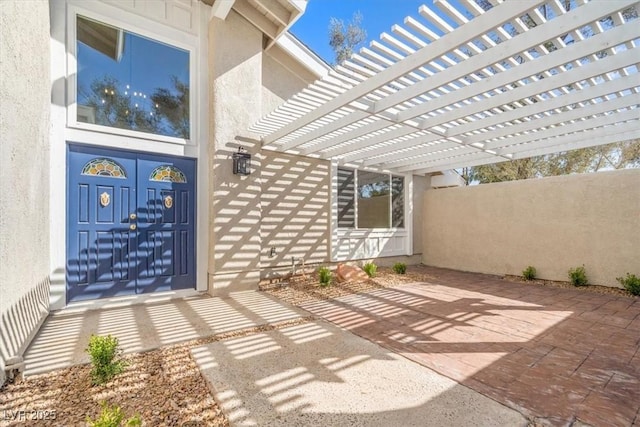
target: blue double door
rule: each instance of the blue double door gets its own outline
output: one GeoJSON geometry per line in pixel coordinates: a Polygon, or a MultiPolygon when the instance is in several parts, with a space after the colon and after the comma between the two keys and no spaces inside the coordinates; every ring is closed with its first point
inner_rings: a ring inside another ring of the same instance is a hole
{"type": "Polygon", "coordinates": [[[67,302],[161,291],[195,288],[196,278],[195,189],[196,161],[192,159],[96,148],[69,144],[68,148],[67,199],[67,302]]]}

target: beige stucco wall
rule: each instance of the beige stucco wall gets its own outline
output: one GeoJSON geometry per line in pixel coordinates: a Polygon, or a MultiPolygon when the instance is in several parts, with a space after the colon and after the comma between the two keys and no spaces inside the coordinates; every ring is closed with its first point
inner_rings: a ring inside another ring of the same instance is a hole
{"type": "Polygon", "coordinates": [[[281,266],[286,271],[290,270],[292,258],[303,259],[307,265],[329,262],[330,222],[330,162],[320,160],[272,152],[265,153],[261,170],[262,186],[261,199],[262,215],[260,228],[262,247],[261,257],[262,277],[270,277],[282,271],[281,266]],[[271,248],[275,249],[275,255],[271,257],[271,248]]]}
{"type": "Polygon", "coordinates": [[[529,264],[535,267],[540,278],[556,280],[568,280],[568,268],[584,265],[590,282],[599,285],[619,286],[614,278],[629,272],[640,275],[640,170],[636,169],[501,183],[458,188],[425,191],[423,210],[423,264],[477,272],[519,275],[529,264]]]}
{"type": "MultiPolygon", "coordinates": [[[[208,268],[210,293],[218,295],[233,291],[256,288],[260,279],[275,277],[290,271],[292,258],[303,258],[306,264],[328,264],[330,260],[331,176],[330,163],[324,160],[288,155],[261,149],[257,136],[247,131],[253,124],[311,83],[312,79],[308,72],[293,72],[301,66],[277,51],[264,51],[263,34],[232,10],[226,20],[212,19],[209,25],[209,73],[211,121],[210,125],[209,160],[213,172],[210,176],[210,242],[208,268]],[[232,174],[232,155],[239,145],[247,149],[252,155],[252,174],[243,178],[232,174]]],[[[427,178],[417,176],[414,185],[414,195],[420,203],[427,178]]],[[[414,249],[421,250],[421,229],[414,227],[414,249]]],[[[420,218],[420,209],[414,209],[414,218],[420,218]]]]}
{"type": "MultiPolygon", "coordinates": [[[[330,223],[329,217],[330,201],[330,162],[323,160],[285,154],[263,150],[261,155],[262,166],[259,171],[261,180],[261,213],[260,234],[262,247],[261,256],[261,278],[269,278],[290,271],[292,258],[303,259],[308,264],[326,263],[329,259],[330,223]],[[276,254],[271,253],[272,247],[276,254]]],[[[302,74],[306,80],[290,71],[296,64],[292,58],[285,64],[279,61],[287,61],[283,55],[279,55],[280,60],[273,59],[270,51],[263,54],[262,69],[262,113],[266,115],[311,83],[313,77],[307,72],[302,74]]]]}
{"type": "Polygon", "coordinates": [[[413,237],[412,241],[413,245],[413,255],[421,255],[423,251],[423,209],[422,209],[425,191],[430,188],[430,184],[431,180],[430,177],[420,176],[413,176],[413,193],[412,191],[413,198],[412,203],[413,233],[413,237]]]}
{"type": "Polygon", "coordinates": [[[23,352],[48,310],[49,250],[49,100],[50,93],[49,62],[49,9],[47,0],[21,1],[8,0],[0,2],[0,165],[0,256],[0,385],[4,380],[5,367],[19,362],[23,352]]]}
{"type": "MultiPolygon", "coordinates": [[[[271,52],[265,52],[262,57],[262,66],[261,73],[262,83],[262,98],[261,102],[262,106],[262,114],[266,115],[270,113],[287,100],[305,88],[310,83],[314,80],[310,75],[306,76],[312,79],[306,81],[286,68],[282,63],[272,57],[271,52]]],[[[276,46],[271,49],[276,49],[276,46]]]]}
{"type": "Polygon", "coordinates": [[[233,10],[225,21],[212,19],[209,27],[211,110],[213,114],[210,132],[210,160],[212,167],[210,200],[211,214],[210,223],[209,290],[215,294],[256,288],[260,279],[269,276],[272,269],[281,269],[291,265],[291,257],[304,258],[308,262],[321,262],[328,259],[330,166],[328,162],[277,153],[261,149],[255,135],[248,133],[248,127],[309,84],[263,50],[262,34],[233,10]],[[236,176],[232,174],[232,155],[240,144],[252,154],[252,173],[248,176],[236,176]],[[272,246],[277,253],[271,257],[272,246]]]}
{"type": "Polygon", "coordinates": [[[247,289],[255,287],[259,278],[261,244],[260,239],[260,176],[257,172],[247,176],[232,175],[232,155],[241,144],[253,155],[253,170],[260,169],[259,147],[256,142],[235,140],[238,134],[250,138],[247,129],[260,118],[262,113],[261,96],[262,53],[263,39],[262,33],[232,10],[226,20],[212,19],[209,24],[209,62],[210,108],[211,116],[209,138],[210,195],[209,254],[208,270],[210,290],[222,291],[247,289]]]}

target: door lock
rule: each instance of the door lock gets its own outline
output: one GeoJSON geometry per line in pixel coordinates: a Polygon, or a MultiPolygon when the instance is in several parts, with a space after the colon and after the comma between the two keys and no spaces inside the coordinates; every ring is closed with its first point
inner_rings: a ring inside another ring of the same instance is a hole
{"type": "Polygon", "coordinates": [[[131,213],[130,215],[130,219],[132,220],[136,220],[137,219],[137,215],[135,213],[131,213]]]}
{"type": "Polygon", "coordinates": [[[137,227],[136,224],[131,224],[129,227],[130,230],[136,230],[137,227]]]}

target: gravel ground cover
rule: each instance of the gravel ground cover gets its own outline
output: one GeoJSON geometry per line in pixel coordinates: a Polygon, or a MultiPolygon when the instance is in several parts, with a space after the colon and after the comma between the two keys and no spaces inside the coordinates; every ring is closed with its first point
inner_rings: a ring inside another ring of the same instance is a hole
{"type": "Polygon", "coordinates": [[[436,278],[420,268],[411,266],[405,275],[398,275],[389,268],[379,268],[375,277],[364,282],[349,282],[339,283],[333,280],[329,286],[320,286],[316,273],[289,277],[286,284],[274,285],[265,285],[260,289],[283,301],[296,306],[315,300],[324,300],[336,298],[351,294],[371,291],[377,289],[393,287],[408,283],[421,282],[436,278]]]}
{"type": "Polygon", "coordinates": [[[18,380],[11,384],[6,384],[0,392],[0,425],[84,426],[88,416],[95,420],[101,410],[101,402],[120,406],[128,418],[139,413],[144,426],[228,426],[229,422],[219,407],[190,353],[191,348],[213,342],[291,326],[308,322],[312,317],[293,320],[221,334],[141,353],[129,354],[123,357],[127,364],[125,371],[104,385],[91,386],[90,365],[80,365],[18,380]]]}
{"type": "MultiPolygon", "coordinates": [[[[330,286],[321,287],[316,274],[308,274],[304,276],[295,276],[288,279],[286,284],[281,286],[267,285],[263,287],[264,291],[290,304],[297,306],[316,300],[323,300],[341,297],[350,294],[370,291],[376,289],[393,287],[408,283],[437,281],[437,271],[424,265],[408,266],[406,274],[402,275],[394,273],[391,268],[380,267],[375,277],[364,282],[354,283],[338,283],[334,280],[330,286]]],[[[508,275],[503,277],[504,282],[519,283],[534,286],[543,286],[575,289],[578,292],[590,292],[635,298],[629,292],[620,288],[592,285],[577,287],[568,282],[535,279],[528,281],[519,276],[508,275]]]]}
{"type": "Polygon", "coordinates": [[[536,286],[543,286],[561,288],[570,288],[580,291],[629,297],[634,298],[632,294],[624,289],[616,287],[611,287],[596,285],[589,285],[578,287],[569,282],[555,281],[550,280],[536,279],[528,281],[519,276],[507,275],[503,277],[505,281],[521,283],[536,286]]]}

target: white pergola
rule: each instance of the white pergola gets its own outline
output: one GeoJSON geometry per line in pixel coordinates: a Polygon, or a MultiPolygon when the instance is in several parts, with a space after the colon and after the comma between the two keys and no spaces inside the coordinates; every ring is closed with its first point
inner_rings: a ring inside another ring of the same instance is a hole
{"type": "Polygon", "coordinates": [[[406,17],[403,26],[396,25],[328,74],[296,95],[252,127],[251,131],[261,135],[263,148],[328,159],[340,164],[404,173],[421,174],[498,162],[640,138],[640,74],[637,67],[640,62],[640,20],[631,18],[635,13],[622,12],[638,6],[638,0],[571,0],[571,9],[567,12],[564,0],[488,0],[494,6],[485,12],[474,0],[459,0],[457,8],[446,0],[434,0],[436,10],[421,6],[418,18],[406,17]]]}

